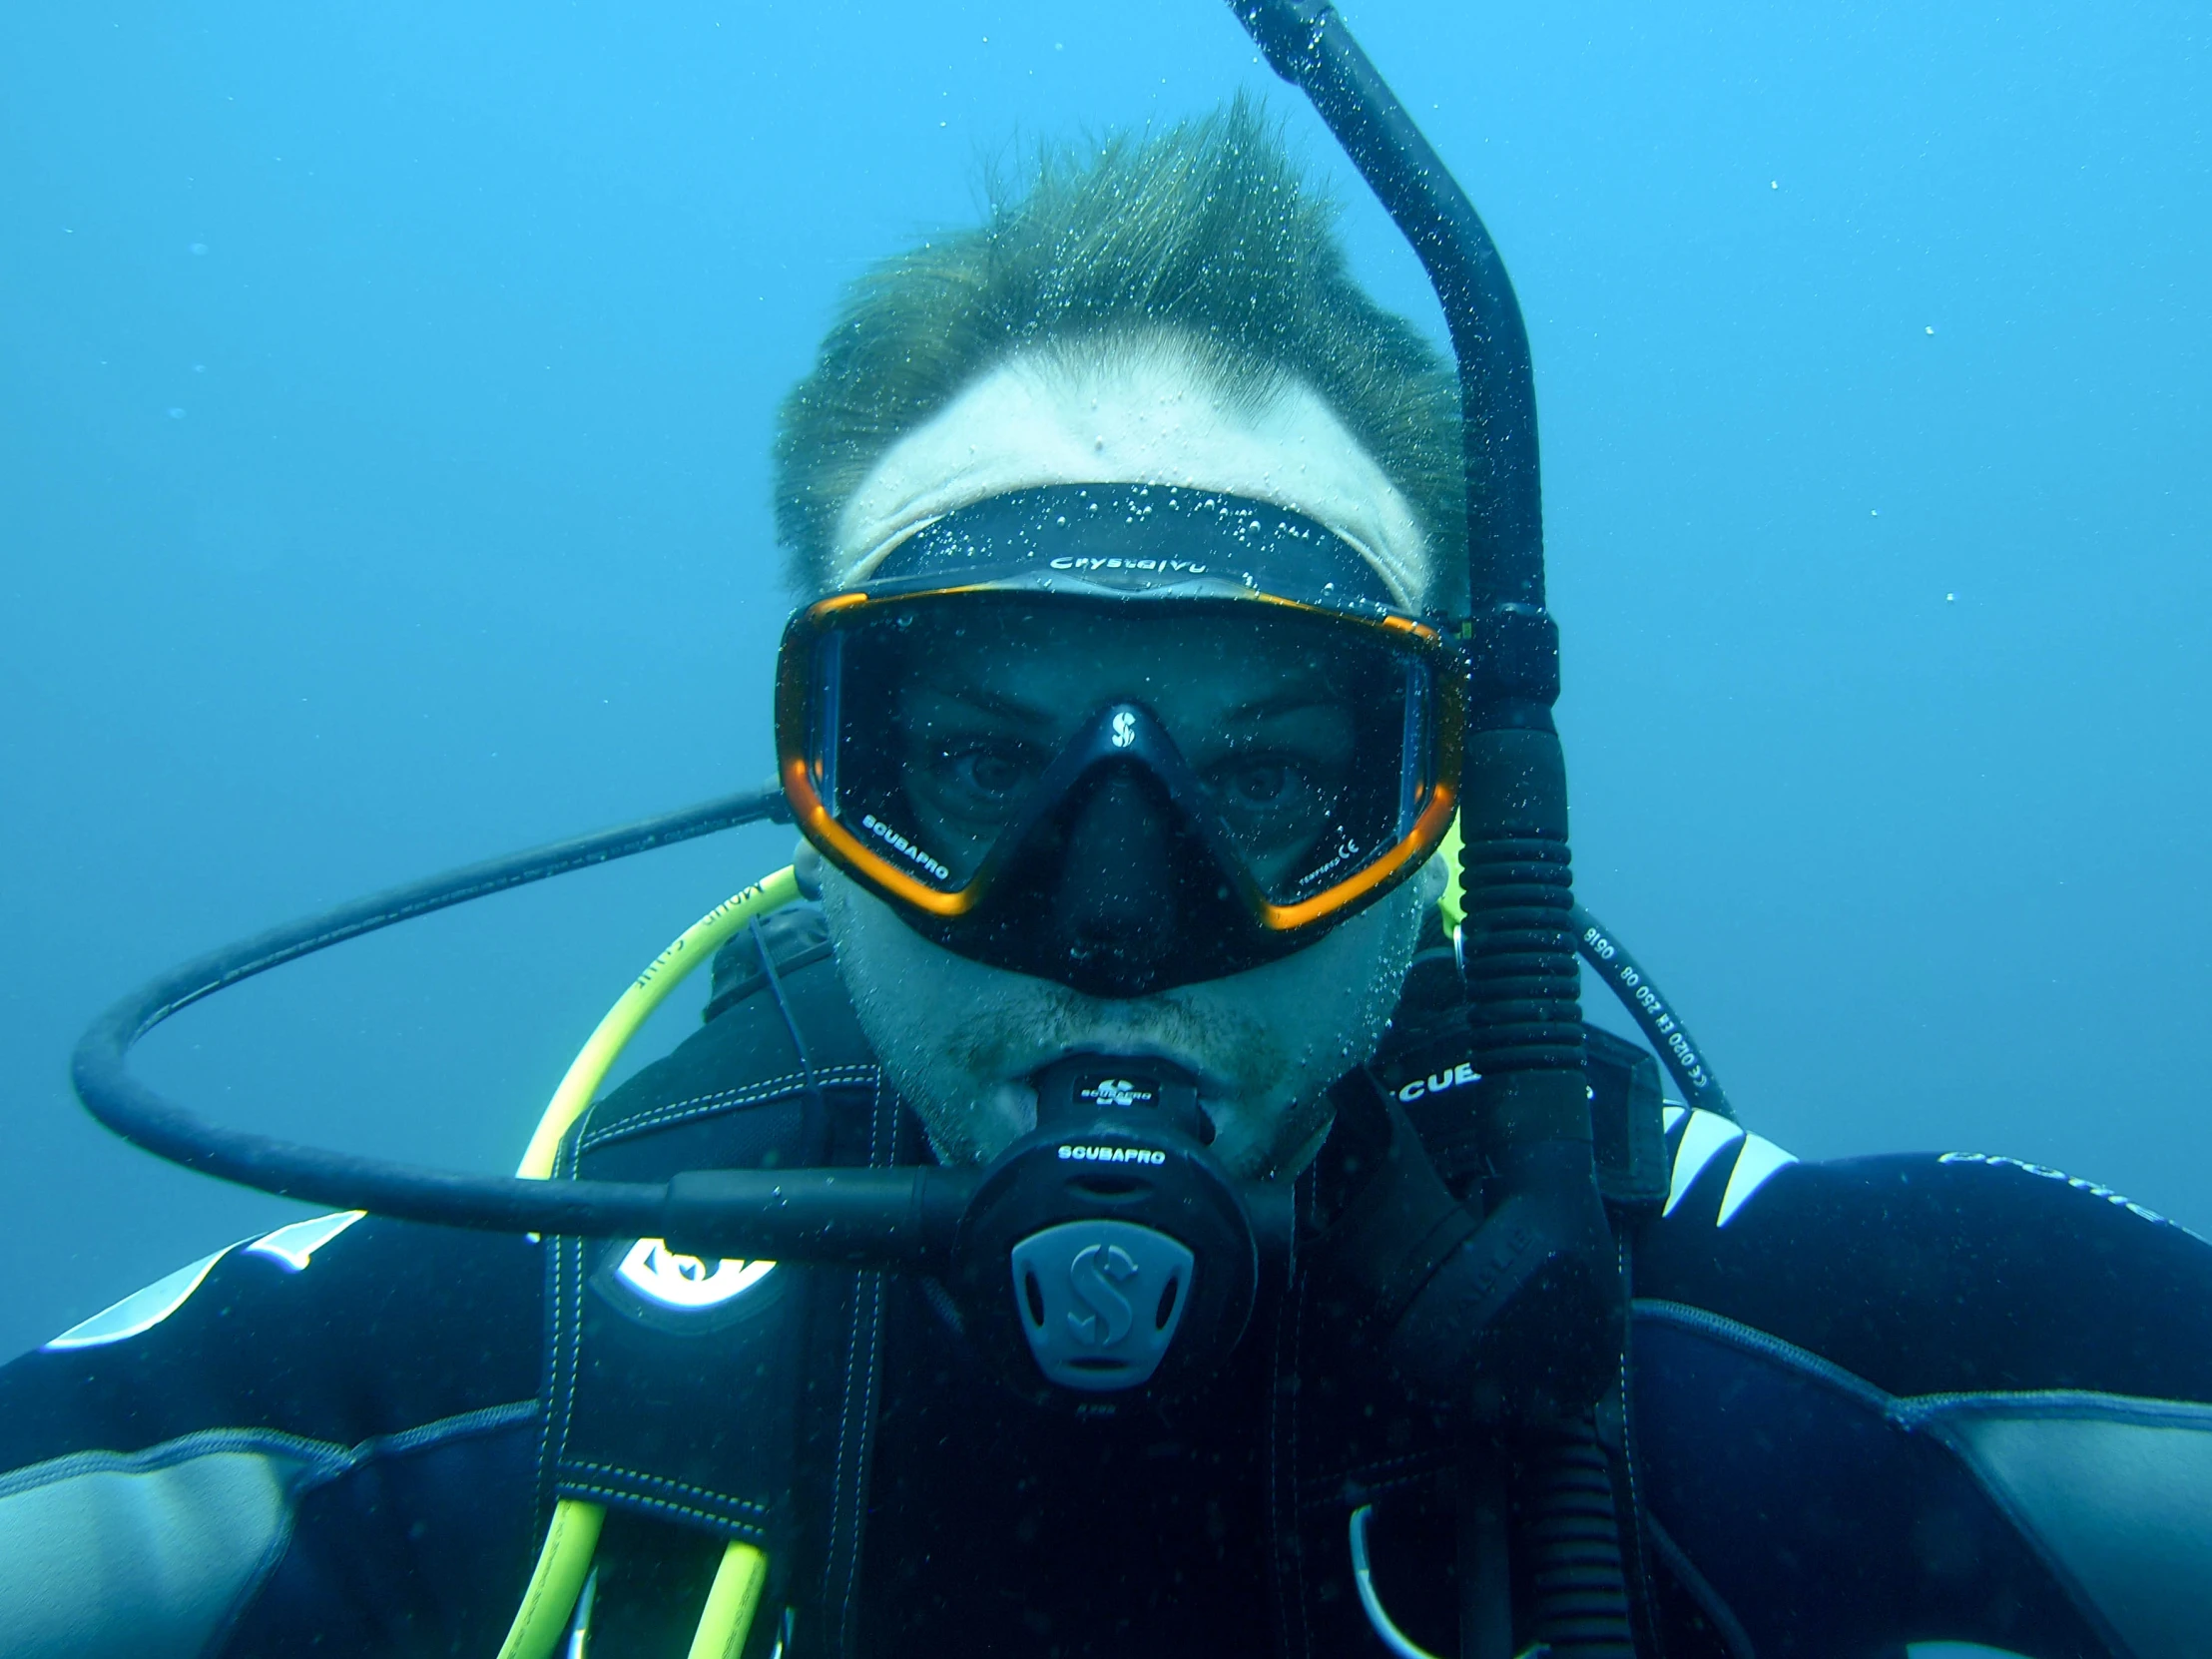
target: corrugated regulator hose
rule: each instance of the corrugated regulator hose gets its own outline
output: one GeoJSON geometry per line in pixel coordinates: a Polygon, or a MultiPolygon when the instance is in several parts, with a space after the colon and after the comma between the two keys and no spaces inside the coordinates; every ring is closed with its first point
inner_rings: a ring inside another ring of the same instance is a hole
{"type": "Polygon", "coordinates": [[[1536,1636],[1556,1659],[1634,1659],[1634,1644],[1614,1493],[1605,1454],[1587,1417],[1563,1423],[1557,1433],[1524,1442],[1522,1497],[1527,1520],[1522,1533],[1533,1594],[1532,1621],[1536,1636]]]}

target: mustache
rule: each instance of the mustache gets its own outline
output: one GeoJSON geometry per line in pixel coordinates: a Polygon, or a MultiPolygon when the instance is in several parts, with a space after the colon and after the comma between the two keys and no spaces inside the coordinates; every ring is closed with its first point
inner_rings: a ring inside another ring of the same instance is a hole
{"type": "Polygon", "coordinates": [[[1190,1066],[1207,1086],[1262,1092],[1285,1074],[1290,1062],[1266,1021],[1242,1010],[1186,1000],[1172,992],[1126,1001],[1097,999],[1049,981],[1033,981],[991,993],[970,1015],[944,1049],[945,1057],[972,1077],[1022,1077],[1072,1048],[1097,1048],[1155,1052],[1190,1066]]]}

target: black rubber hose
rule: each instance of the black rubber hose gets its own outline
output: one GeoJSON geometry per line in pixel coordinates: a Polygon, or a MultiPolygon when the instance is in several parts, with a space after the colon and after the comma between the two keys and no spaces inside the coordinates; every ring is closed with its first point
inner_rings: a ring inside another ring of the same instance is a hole
{"type": "Polygon", "coordinates": [[[658,1184],[536,1181],[468,1175],[308,1147],[283,1139],[216,1125],[166,1099],[131,1075],[126,1061],[132,1047],[161,1022],[203,998],[284,963],[394,923],[563,873],[767,819],[788,820],[781,792],[772,786],[602,831],[499,857],[363,898],[206,954],[169,972],[113,1005],[86,1030],[72,1057],[72,1078],[80,1099],[97,1121],[138,1146],[190,1169],[271,1193],[413,1221],[490,1230],[613,1237],[656,1236],[666,1189],[658,1184]]]}
{"type": "Polygon", "coordinates": [[[1533,1625],[1536,1638],[1562,1659],[1636,1659],[1613,1487],[1606,1459],[1590,1420],[1578,1417],[1527,1444],[1522,1472],[1523,1496],[1531,1518],[1523,1533],[1533,1591],[1533,1625]]]}
{"type": "Polygon", "coordinates": [[[1571,913],[1577,951],[1614,993],[1641,1028],[1681,1089],[1687,1105],[1736,1121],[1736,1115],[1700,1049],[1648,973],[1617,937],[1584,907],[1576,903],[1571,913]]]}

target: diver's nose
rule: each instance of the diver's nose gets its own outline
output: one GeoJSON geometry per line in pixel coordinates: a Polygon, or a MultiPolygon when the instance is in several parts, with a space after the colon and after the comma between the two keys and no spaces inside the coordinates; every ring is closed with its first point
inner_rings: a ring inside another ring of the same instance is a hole
{"type": "Polygon", "coordinates": [[[1117,769],[1099,782],[1068,827],[1055,908],[1071,958],[1088,988],[1105,995],[1140,995],[1157,981],[1176,933],[1173,909],[1173,835],[1162,805],[1134,772],[1117,769]]]}

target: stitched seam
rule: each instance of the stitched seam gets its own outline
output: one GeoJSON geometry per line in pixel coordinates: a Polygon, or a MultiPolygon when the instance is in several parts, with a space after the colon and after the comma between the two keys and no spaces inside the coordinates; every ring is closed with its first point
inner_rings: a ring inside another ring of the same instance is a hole
{"type": "MultiPolygon", "coordinates": [[[[556,1439],[564,1443],[570,1402],[563,1375],[563,1362],[566,1309],[564,1286],[569,1238],[555,1236],[544,1240],[548,1263],[548,1322],[544,1391],[547,1405],[539,1436],[533,1534],[550,1525],[549,1499],[553,1496],[556,1439]]],[[[572,1134],[556,1152],[555,1177],[569,1164],[577,1138],[572,1134]]]]}
{"type": "Polygon", "coordinates": [[[557,1238],[545,1242],[549,1260],[548,1289],[550,1329],[547,1338],[542,1389],[546,1409],[540,1423],[533,1489],[532,1535],[541,1530],[547,1518],[545,1511],[548,1486],[552,1474],[551,1449],[554,1422],[562,1407],[559,1381],[560,1324],[559,1285],[561,1240],[557,1238]]]}
{"type": "Polygon", "coordinates": [[[352,1448],[355,1460],[365,1462],[381,1456],[404,1455],[449,1441],[495,1430],[539,1413],[539,1402],[534,1398],[460,1413],[391,1434],[371,1437],[352,1448]]]}
{"type": "MultiPolygon", "coordinates": [[[[880,1324],[881,1274],[868,1273],[855,1276],[831,1492],[831,1531],[824,1570],[825,1610],[838,1609],[831,1651],[841,1653],[849,1630],[859,1561],[861,1508],[863,1501],[861,1471],[856,1471],[849,1495],[845,1489],[847,1453],[858,1454],[851,1442],[856,1397],[864,1412],[873,1410],[874,1338],[880,1324]],[[833,1593],[830,1576],[837,1570],[840,1551],[844,1557],[844,1586],[841,1594],[833,1593]],[[844,1543],[846,1531],[852,1532],[849,1546],[844,1543]]],[[[883,1163],[883,1136],[886,1096],[879,1074],[875,1081],[869,1124],[868,1166],[873,1168],[883,1163]]]]}
{"type": "Polygon", "coordinates": [[[608,1480],[635,1482],[645,1487],[662,1490],[766,1517],[771,1513],[768,1505],[719,1491],[621,1466],[579,1461],[565,1461],[561,1466],[564,1473],[571,1470],[608,1480]]]}
{"type": "Polygon", "coordinates": [[[554,1238],[546,1241],[549,1263],[550,1330],[546,1359],[545,1388],[547,1411],[540,1428],[538,1460],[541,1484],[549,1468],[556,1421],[563,1409],[560,1370],[562,1323],[561,1276],[564,1239],[554,1238]]]}
{"type": "Polygon", "coordinates": [[[1906,1396],[1897,1401],[1894,1415],[1912,1427],[1960,1414],[1987,1411],[2052,1420],[2080,1418],[2122,1419],[2136,1425],[2212,1430],[2212,1404],[2090,1390],[2052,1389],[2038,1390],[1956,1392],[1906,1396]]]}
{"type": "Polygon", "coordinates": [[[1325,1486],[1332,1492],[1340,1491],[1345,1480],[1366,1480],[1369,1476],[1383,1477],[1391,1470],[1409,1469],[1424,1473],[1444,1464],[1445,1456],[1442,1452],[1428,1451],[1411,1453],[1351,1465],[1340,1477],[1318,1476],[1309,1478],[1303,1484],[1310,1489],[1325,1486]]]}
{"type": "MultiPolygon", "coordinates": [[[[878,1273],[866,1276],[867,1314],[867,1352],[859,1357],[859,1383],[862,1394],[861,1434],[869,1433],[875,1400],[875,1380],[883,1291],[882,1275],[878,1273]]],[[[869,1167],[884,1167],[895,1161],[895,1109],[878,1075],[874,1090],[874,1107],[870,1121],[869,1167]]],[[[844,1623],[849,1626],[856,1587],[861,1543],[860,1533],[866,1469],[857,1468],[850,1501],[852,1538],[847,1554],[845,1593],[842,1604],[847,1610],[844,1623]]]]}
{"type": "Polygon", "coordinates": [[[1897,1397],[1821,1356],[1733,1320],[1688,1305],[1659,1300],[1636,1299],[1632,1317],[1678,1326],[1774,1361],[1816,1381],[1821,1382],[1890,1417],[1896,1417],[1897,1397]]]}
{"type": "Polygon", "coordinates": [[[568,1248],[564,1256],[568,1278],[575,1284],[573,1295],[564,1287],[564,1313],[569,1329],[568,1357],[565,1374],[560,1455],[566,1459],[570,1431],[573,1426],[573,1414],[577,1382],[581,1375],[582,1299],[582,1256],[585,1242],[580,1239],[564,1240],[568,1248]]]}
{"type": "Polygon", "coordinates": [[[550,1241],[554,1254],[555,1327],[552,1345],[553,1374],[549,1383],[555,1399],[548,1408],[540,1449],[541,1480],[552,1481],[556,1476],[558,1463],[565,1459],[572,1420],[581,1346],[580,1263],[583,1241],[564,1237],[550,1241]],[[573,1266],[580,1289],[573,1310],[568,1287],[573,1266]]]}
{"type": "Polygon", "coordinates": [[[12,1497],[83,1475],[101,1473],[152,1474],[204,1456],[237,1452],[287,1455],[307,1464],[311,1471],[340,1471],[351,1465],[354,1455],[347,1447],[277,1431],[224,1428],[196,1431],[132,1453],[86,1449],[0,1475],[0,1498],[12,1497]]]}
{"type": "MultiPolygon", "coordinates": [[[[583,1146],[588,1150],[643,1130],[665,1126],[669,1122],[728,1109],[758,1104],[807,1092],[808,1082],[805,1072],[792,1072],[727,1090],[663,1104],[637,1116],[625,1118],[586,1133],[583,1146]]],[[[818,1083],[826,1085],[865,1084],[873,1080],[876,1068],[865,1063],[821,1068],[815,1073],[818,1083]]]]}
{"type": "Polygon", "coordinates": [[[732,1516],[659,1498],[622,1487],[564,1480],[559,1485],[564,1494],[595,1498],[684,1517],[716,1528],[733,1530],[750,1541],[766,1546],[767,1538],[765,1532],[732,1516]]]}
{"type": "MultiPolygon", "coordinates": [[[[1654,1597],[1648,1546],[1642,1526],[1644,1511],[1637,1461],[1639,1435],[1634,1408],[1630,1334],[1624,1317],[1617,1368],[1621,1426],[1620,1464],[1627,1491],[1627,1514],[1617,1520],[1619,1532],[1633,1552],[1632,1608],[1638,1628],[1656,1631],[1659,1616],[1654,1597]]],[[[1615,1242],[1623,1292],[1632,1299],[1634,1260],[1630,1235],[1624,1230],[1615,1242]]]]}
{"type": "MultiPolygon", "coordinates": [[[[693,1118],[809,1093],[810,1084],[805,1072],[794,1072],[735,1088],[666,1104],[634,1117],[621,1119],[602,1128],[589,1128],[582,1138],[580,1150],[588,1152],[630,1136],[693,1118]]],[[[865,1085],[875,1080],[876,1069],[873,1065],[854,1064],[818,1068],[813,1081],[819,1087],[865,1085]]]]}
{"type": "Polygon", "coordinates": [[[538,1413],[538,1401],[534,1399],[460,1413],[386,1435],[368,1437],[345,1451],[340,1461],[316,1468],[295,1487],[295,1496],[328,1485],[380,1459],[401,1456],[499,1429],[538,1413]]]}
{"type": "MultiPolygon", "coordinates": [[[[1433,1490],[1433,1469],[1407,1472],[1372,1482],[1362,1482],[1360,1501],[1365,1502],[1395,1492],[1410,1490],[1433,1490]]],[[[1325,1510],[1348,1514],[1357,1504],[1348,1503],[1349,1494],[1341,1490],[1315,1494],[1301,1500],[1299,1506],[1301,1514],[1325,1510]]]]}
{"type": "Polygon", "coordinates": [[[864,1286],[857,1275],[851,1293],[851,1310],[848,1323],[844,1385],[840,1392],[840,1406],[831,1483],[831,1523],[825,1569],[825,1613],[843,1604],[833,1593],[830,1577],[835,1570],[843,1534],[846,1503],[844,1474],[855,1381],[854,1375],[864,1286]]]}

